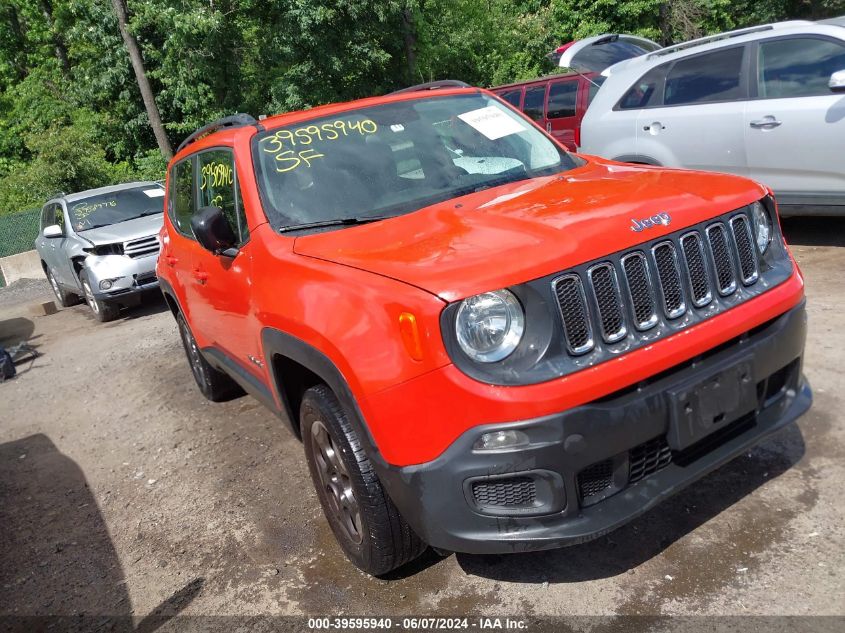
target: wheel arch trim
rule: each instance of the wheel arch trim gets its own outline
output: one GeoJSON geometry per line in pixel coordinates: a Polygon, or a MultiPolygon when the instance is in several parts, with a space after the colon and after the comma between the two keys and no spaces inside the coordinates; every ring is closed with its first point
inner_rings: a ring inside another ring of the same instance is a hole
{"type": "MultiPolygon", "coordinates": [[[[304,341],[289,334],[273,328],[264,328],[261,335],[263,351],[271,383],[270,387],[274,397],[282,410],[287,416],[292,426],[298,426],[298,412],[294,412],[290,403],[281,387],[283,377],[278,374],[275,358],[279,356],[297,363],[319,377],[335,394],[347,414],[350,423],[364,446],[369,458],[375,462],[384,463],[373,437],[365,423],[363,414],[345,376],[333,361],[321,351],[304,341]]],[[[294,432],[298,435],[298,428],[293,428],[294,432]]]]}

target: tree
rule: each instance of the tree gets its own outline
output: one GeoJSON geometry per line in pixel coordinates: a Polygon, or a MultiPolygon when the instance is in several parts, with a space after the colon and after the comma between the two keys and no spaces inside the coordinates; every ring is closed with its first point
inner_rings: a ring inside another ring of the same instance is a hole
{"type": "Polygon", "coordinates": [[[145,69],[142,55],[136,39],[129,30],[128,26],[127,9],[125,0],[111,0],[116,15],[120,32],[131,61],[137,82],[151,126],[161,153],[169,160],[173,157],[173,152],[161,119],[157,105],[145,69]]]}

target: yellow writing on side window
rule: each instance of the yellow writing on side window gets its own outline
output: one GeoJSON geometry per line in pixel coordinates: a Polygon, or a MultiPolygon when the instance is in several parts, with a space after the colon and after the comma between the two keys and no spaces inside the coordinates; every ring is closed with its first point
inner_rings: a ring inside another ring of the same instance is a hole
{"type": "MultiPolygon", "coordinates": [[[[272,135],[262,138],[259,142],[264,152],[275,155],[275,159],[277,163],[276,171],[282,173],[290,171],[302,165],[309,167],[314,159],[324,157],[325,153],[318,153],[313,147],[296,150],[295,146],[310,146],[318,142],[335,141],[341,138],[355,134],[366,135],[375,133],[378,129],[377,123],[369,119],[354,121],[339,119],[317,125],[308,125],[293,130],[285,129],[278,130],[272,135]]],[[[325,152],[330,151],[331,144],[321,144],[320,151],[325,152]]]]}
{"type": "Polygon", "coordinates": [[[212,161],[202,166],[201,171],[201,189],[204,190],[208,187],[216,188],[222,186],[233,185],[234,179],[233,169],[231,165],[212,161]]]}

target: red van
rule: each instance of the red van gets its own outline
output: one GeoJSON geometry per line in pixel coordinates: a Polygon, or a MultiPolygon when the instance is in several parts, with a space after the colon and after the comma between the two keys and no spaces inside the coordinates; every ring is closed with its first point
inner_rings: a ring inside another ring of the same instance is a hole
{"type": "Polygon", "coordinates": [[[532,80],[491,88],[492,92],[523,112],[542,126],[556,139],[574,152],[580,144],[580,126],[586,110],[605,78],[598,73],[581,74],[567,73],[547,76],[532,80]]]}

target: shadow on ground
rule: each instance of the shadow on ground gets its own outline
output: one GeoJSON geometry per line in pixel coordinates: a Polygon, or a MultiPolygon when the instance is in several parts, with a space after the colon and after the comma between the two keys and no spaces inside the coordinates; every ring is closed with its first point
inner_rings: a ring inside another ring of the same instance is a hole
{"type": "Polygon", "coordinates": [[[803,436],[797,425],[791,425],[778,434],[778,443],[786,449],[768,450],[755,449],[750,456],[746,453],[654,508],[646,514],[606,536],[585,544],[549,551],[495,556],[457,555],[457,562],[466,573],[501,581],[528,583],[572,583],[613,577],[624,573],[659,555],[669,546],[718,515],[765,483],[783,474],[799,461],[805,452],[803,436]]]}
{"type": "Polygon", "coordinates": [[[15,317],[7,319],[0,319],[0,346],[9,347],[18,343],[29,340],[33,335],[35,328],[33,321],[27,318],[21,317],[15,317]]]}
{"type": "Polygon", "coordinates": [[[136,624],[131,617],[133,612],[122,566],[99,508],[82,471],[74,461],[61,453],[47,436],[39,434],[0,445],[0,561],[0,617],[4,630],[31,630],[51,627],[40,618],[47,616],[64,616],[53,624],[61,630],[90,630],[95,622],[107,623],[108,630],[121,632],[142,631],[149,633],[183,610],[200,592],[204,583],[202,578],[194,579],[160,605],[146,618],[136,624]]]}
{"type": "Polygon", "coordinates": [[[787,240],[790,245],[812,246],[845,246],[845,217],[794,217],[782,218],[782,227],[787,240]]]}

